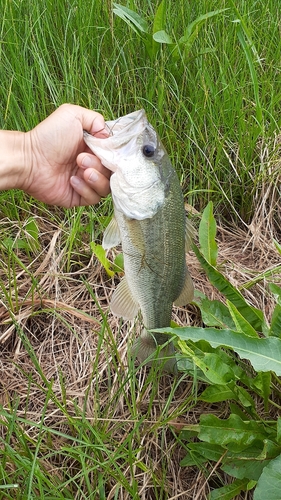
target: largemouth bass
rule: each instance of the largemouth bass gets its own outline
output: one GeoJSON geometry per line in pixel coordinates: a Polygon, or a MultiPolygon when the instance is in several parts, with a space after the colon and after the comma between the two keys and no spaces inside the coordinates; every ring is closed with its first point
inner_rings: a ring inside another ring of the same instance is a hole
{"type": "Polygon", "coordinates": [[[177,175],[157,134],[148,121],[144,110],[139,110],[113,121],[106,122],[106,126],[110,134],[108,138],[97,138],[85,132],[84,139],[89,148],[99,157],[104,166],[113,172],[110,181],[114,207],[114,217],[105,231],[102,244],[105,249],[109,249],[121,243],[124,257],[124,266],[125,276],[114,291],[111,302],[111,312],[126,319],[133,319],[141,311],[144,329],[133,347],[133,351],[141,362],[158,357],[158,362],[162,361],[165,371],[176,372],[176,361],[174,357],[174,347],[168,335],[157,333],[150,334],[149,330],[170,326],[173,304],[184,305],[193,300],[193,284],[187,268],[185,254],[191,235],[186,219],[182,192],[177,175]],[[166,344],[160,351],[157,347],[166,344]]]}

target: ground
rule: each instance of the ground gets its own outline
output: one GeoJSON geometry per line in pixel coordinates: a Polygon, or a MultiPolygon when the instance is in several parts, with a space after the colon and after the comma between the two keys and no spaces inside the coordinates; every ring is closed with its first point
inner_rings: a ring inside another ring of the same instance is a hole
{"type": "MultiPolygon", "coordinates": [[[[40,423],[43,415],[44,425],[51,429],[53,452],[49,458],[39,451],[41,466],[59,479],[66,468],[68,476],[74,475],[79,468],[74,459],[68,458],[62,451],[67,435],[75,436],[70,427],[71,419],[86,419],[89,425],[102,435],[105,449],[100,452],[105,462],[111,452],[115,462],[111,478],[107,468],[102,470],[105,498],[176,499],[205,499],[212,488],[224,485],[229,479],[219,469],[219,464],[202,469],[181,467],[180,463],[186,453],[179,436],[184,425],[197,422],[201,412],[212,412],[221,417],[227,416],[227,409],[223,404],[210,406],[194,400],[194,379],[183,375],[177,378],[157,372],[151,375],[152,369],[135,365],[130,358],[130,342],[139,331],[139,321],[123,323],[109,312],[110,297],[120,277],[109,278],[100,264],[95,260],[86,244],[79,261],[66,273],[66,256],[60,242],[61,230],[57,228],[48,231],[42,229],[42,250],[34,261],[20,250],[15,251],[27,267],[15,264],[10,273],[4,264],[0,269],[3,286],[8,292],[0,307],[0,339],[2,379],[0,383],[0,402],[5,409],[16,408],[17,417],[24,419],[23,428],[34,447],[40,430],[32,422],[40,423]],[[116,463],[130,484],[134,483],[138,496],[134,497],[118,479],[115,469],[116,463]],[[123,444],[126,449],[130,443],[132,458],[131,463],[126,462],[127,456],[116,452],[123,444]],[[52,395],[46,404],[46,389],[52,380],[52,395]]],[[[254,235],[249,228],[218,227],[219,259],[221,269],[235,286],[241,287],[267,270],[274,270],[280,261],[280,256],[270,240],[264,241],[262,235],[254,235]]],[[[252,287],[243,289],[243,293],[252,305],[262,308],[270,320],[274,304],[267,291],[267,281],[262,275],[252,287]]],[[[187,256],[188,266],[196,288],[211,298],[221,298],[219,294],[208,282],[194,254],[190,251],[187,256]]],[[[200,324],[201,318],[196,306],[191,304],[183,308],[174,308],[173,318],[180,326],[200,324]]],[[[253,493],[249,492],[236,498],[250,499],[253,493]]],[[[14,447],[19,446],[15,436],[14,447]]],[[[2,426],[3,438],[6,431],[2,426]]],[[[200,383],[195,390],[200,391],[200,383]]]]}

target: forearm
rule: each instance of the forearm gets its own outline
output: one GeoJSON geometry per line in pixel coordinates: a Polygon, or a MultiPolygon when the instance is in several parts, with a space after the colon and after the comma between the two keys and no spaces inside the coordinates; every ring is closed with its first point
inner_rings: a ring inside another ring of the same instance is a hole
{"type": "Polygon", "coordinates": [[[0,190],[17,189],[23,189],[28,177],[29,168],[28,167],[28,162],[30,146],[29,135],[23,132],[15,131],[10,131],[0,130],[0,190]]]}

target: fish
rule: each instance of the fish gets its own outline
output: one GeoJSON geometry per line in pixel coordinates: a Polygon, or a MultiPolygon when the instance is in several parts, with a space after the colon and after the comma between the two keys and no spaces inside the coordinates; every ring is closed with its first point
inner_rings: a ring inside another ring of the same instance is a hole
{"type": "Polygon", "coordinates": [[[84,131],[84,141],[92,151],[111,172],[110,184],[114,210],[114,216],[104,232],[102,246],[106,251],[121,243],[124,260],[124,276],[113,292],[110,306],[112,313],[125,319],[133,320],[141,312],[143,329],[132,348],[132,352],[139,362],[148,364],[161,363],[163,370],[172,373],[178,373],[174,345],[168,334],[150,331],[160,328],[170,327],[173,305],[182,306],[192,301],[194,293],[193,283],[186,262],[186,252],[190,247],[192,236],[192,229],[186,217],[183,194],[177,174],[157,133],[148,121],[145,110],[141,109],[114,120],[106,121],[106,128],[109,134],[107,138],[97,138],[84,131]]]}

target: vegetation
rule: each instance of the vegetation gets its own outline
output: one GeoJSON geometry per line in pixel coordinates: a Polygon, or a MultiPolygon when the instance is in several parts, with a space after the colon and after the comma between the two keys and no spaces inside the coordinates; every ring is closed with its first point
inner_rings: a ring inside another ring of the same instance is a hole
{"type": "Polygon", "coordinates": [[[62,103],[71,102],[95,109],[110,119],[143,107],[158,131],[179,174],[186,201],[199,236],[189,256],[189,266],[197,291],[194,303],[187,308],[174,309],[173,321],[180,327],[169,330],[178,345],[180,376],[174,379],[155,368],[136,366],[127,351],[140,324],[122,323],[108,313],[109,298],[122,273],[122,261],[115,251],[106,257],[98,246],[113,209],[109,197],[98,206],[68,210],[44,206],[20,192],[0,192],[0,336],[1,358],[0,425],[0,499],[87,499],[252,499],[280,500],[280,338],[281,324],[280,251],[280,97],[280,5],[274,0],[244,0],[150,1],[129,0],[121,4],[91,0],[47,0],[43,3],[2,0],[2,15],[0,23],[0,128],[29,130],[62,103]]]}

